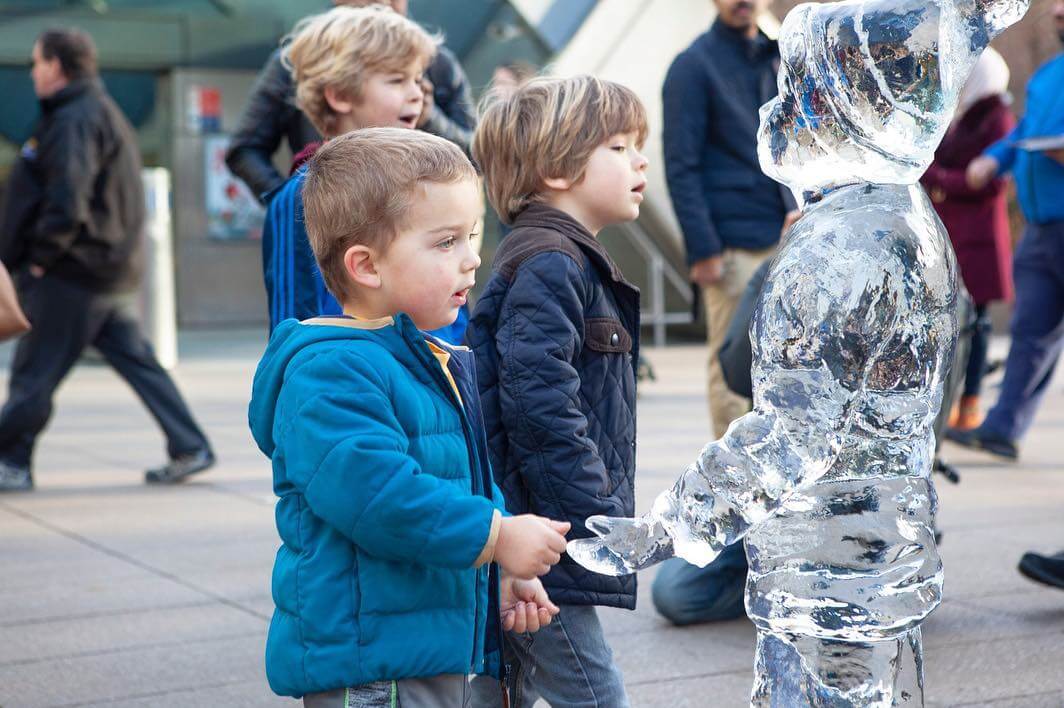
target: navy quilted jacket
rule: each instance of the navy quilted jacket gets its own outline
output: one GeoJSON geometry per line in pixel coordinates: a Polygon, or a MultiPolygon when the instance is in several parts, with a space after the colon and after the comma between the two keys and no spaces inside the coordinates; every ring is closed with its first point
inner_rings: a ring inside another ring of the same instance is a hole
{"type": "MultiPolygon", "coordinates": [[[[533,205],[520,214],[496,255],[492,275],[474,311],[467,337],[474,351],[492,467],[509,509],[514,514],[530,512],[573,523],[569,538],[589,537],[583,521],[594,514],[633,517],[636,425],[634,360],[638,357],[639,293],[623,276],[601,244],[575,220],[552,207],[533,205]]],[[[612,577],[592,573],[565,556],[542,580],[556,603],[635,608],[636,576],[612,577]]]]}

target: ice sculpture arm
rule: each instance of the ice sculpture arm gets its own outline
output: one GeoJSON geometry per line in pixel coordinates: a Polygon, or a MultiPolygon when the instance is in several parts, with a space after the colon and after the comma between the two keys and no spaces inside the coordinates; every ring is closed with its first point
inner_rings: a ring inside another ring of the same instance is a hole
{"type": "Polygon", "coordinates": [[[658,496],[650,513],[639,519],[589,519],[587,525],[601,537],[571,542],[568,551],[580,563],[598,572],[616,575],[633,572],[674,554],[702,567],[781,506],[792,492],[819,479],[835,462],[865,391],[866,384],[880,351],[895,329],[902,297],[894,290],[902,279],[885,264],[867,260],[854,279],[853,253],[816,246],[821,236],[802,240],[800,224],[794,237],[806,245],[793,243],[773,269],[755,312],[751,337],[754,347],[754,411],[734,421],[723,438],[706,446],[672,488],[658,496]]]}
{"type": "Polygon", "coordinates": [[[688,262],[692,263],[719,255],[724,247],[715,229],[703,186],[703,158],[708,133],[710,112],[708,97],[712,89],[705,80],[704,70],[696,58],[685,52],[678,56],[668,71],[663,88],[663,148],[667,183],[672,204],[684,237],[688,262]]]}

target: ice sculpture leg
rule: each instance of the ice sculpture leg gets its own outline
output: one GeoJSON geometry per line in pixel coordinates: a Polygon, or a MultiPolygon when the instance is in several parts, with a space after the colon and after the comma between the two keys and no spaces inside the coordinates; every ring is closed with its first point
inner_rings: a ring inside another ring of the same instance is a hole
{"type": "Polygon", "coordinates": [[[923,665],[920,629],[916,628],[890,640],[871,642],[856,642],[758,632],[755,664],[756,676],[750,704],[759,708],[792,708],[796,706],[812,706],[818,708],[839,708],[857,706],[864,708],[889,708],[895,706],[923,706],[923,665]]]}

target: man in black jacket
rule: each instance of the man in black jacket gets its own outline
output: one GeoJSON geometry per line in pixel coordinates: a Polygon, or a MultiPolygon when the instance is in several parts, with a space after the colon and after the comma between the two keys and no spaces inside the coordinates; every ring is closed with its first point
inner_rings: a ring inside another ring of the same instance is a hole
{"type": "MultiPolygon", "coordinates": [[[[293,155],[300,153],[306,145],[322,139],[295,104],[293,79],[281,59],[281,53],[278,49],[271,56],[257,79],[226,156],[226,164],[262,201],[287,179],[273,165],[272,156],[285,138],[293,155]]],[[[456,57],[445,47],[441,46],[424,77],[425,99],[417,127],[455,143],[468,153],[475,122],[469,83],[456,57]]],[[[377,4],[389,4],[399,14],[407,15],[407,0],[332,0],[335,5],[363,6],[377,4]]]]}
{"type": "Polygon", "coordinates": [[[41,104],[41,120],[33,137],[23,148],[7,189],[7,207],[0,222],[3,261],[12,272],[20,271],[20,296],[34,328],[18,342],[12,365],[9,397],[0,414],[0,492],[32,488],[31,461],[35,441],[51,415],[53,393],[87,346],[94,346],[133,388],[166,433],[170,462],[146,473],[147,482],[175,482],[210,466],[214,461],[208,441],[192,417],[169,375],[162,369],[129,310],[142,273],[141,243],[145,207],[140,175],[141,164],[133,131],[97,78],[95,48],[89,35],[77,30],[44,31],[33,47],[32,79],[41,104]]]}

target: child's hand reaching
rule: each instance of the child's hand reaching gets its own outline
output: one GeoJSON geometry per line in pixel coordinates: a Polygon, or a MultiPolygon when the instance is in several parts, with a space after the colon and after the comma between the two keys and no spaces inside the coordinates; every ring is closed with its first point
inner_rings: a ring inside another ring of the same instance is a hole
{"type": "Polygon", "coordinates": [[[505,574],[500,581],[500,620],[504,631],[525,632],[535,632],[550,623],[553,617],[559,613],[559,609],[549,598],[539,579],[524,580],[505,574]]]}
{"type": "Polygon", "coordinates": [[[496,543],[494,559],[506,573],[521,578],[529,579],[547,573],[552,565],[556,564],[566,547],[565,533],[570,529],[570,523],[555,521],[529,514],[503,518],[496,543]]]}

